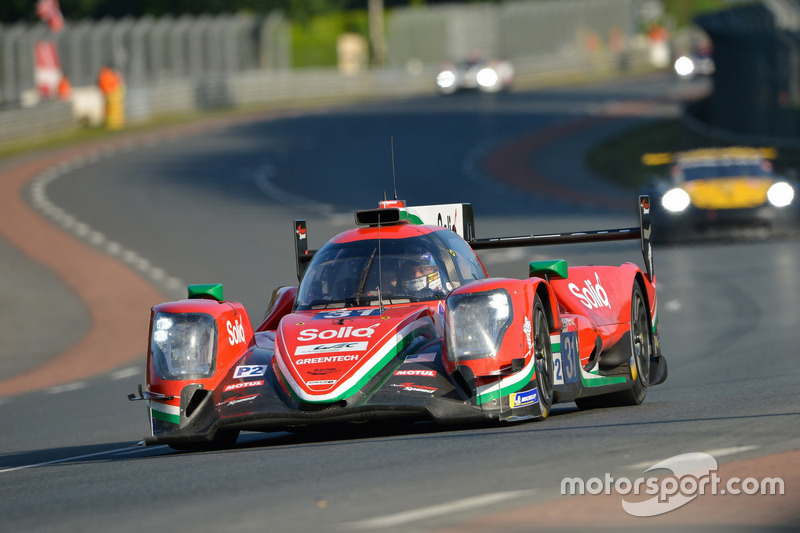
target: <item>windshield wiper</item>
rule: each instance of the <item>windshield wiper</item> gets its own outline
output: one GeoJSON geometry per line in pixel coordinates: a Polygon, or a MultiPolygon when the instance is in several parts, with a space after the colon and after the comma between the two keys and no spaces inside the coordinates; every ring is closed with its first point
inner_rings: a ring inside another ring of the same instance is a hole
{"type": "Polygon", "coordinates": [[[361,306],[361,298],[363,294],[368,275],[372,265],[375,256],[377,252],[377,248],[374,248],[373,251],[366,262],[365,266],[360,276],[359,281],[355,295],[355,301],[357,306],[361,306]]]}

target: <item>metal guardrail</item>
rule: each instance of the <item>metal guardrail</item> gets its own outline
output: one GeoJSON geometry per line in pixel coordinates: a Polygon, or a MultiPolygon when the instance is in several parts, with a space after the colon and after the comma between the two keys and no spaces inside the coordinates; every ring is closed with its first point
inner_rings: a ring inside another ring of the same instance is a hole
{"type": "Polygon", "coordinates": [[[0,147],[14,144],[18,142],[50,134],[64,132],[78,128],[79,124],[73,117],[72,107],[69,102],[53,101],[43,102],[34,108],[23,108],[0,111],[0,147]]]}
{"type": "MultiPolygon", "coordinates": [[[[426,67],[411,73],[404,69],[382,69],[347,75],[332,69],[265,71],[257,70],[226,74],[208,74],[194,78],[165,81],[153,85],[127,88],[125,105],[128,124],[144,123],[157,117],[215,109],[288,104],[306,101],[347,101],[435,95],[435,67],[426,67]]],[[[102,120],[102,98],[95,87],[75,88],[72,104],[53,100],[41,102],[33,107],[0,111],[0,147],[6,147],[15,143],[77,128],[81,123],[99,125],[102,120]]],[[[517,86],[532,87],[563,77],[578,74],[588,76],[606,76],[622,73],[620,57],[609,54],[600,56],[576,55],[572,57],[553,57],[529,58],[516,67],[517,86]]],[[[630,51],[623,66],[629,69],[641,69],[649,64],[647,48],[630,51]]]]}

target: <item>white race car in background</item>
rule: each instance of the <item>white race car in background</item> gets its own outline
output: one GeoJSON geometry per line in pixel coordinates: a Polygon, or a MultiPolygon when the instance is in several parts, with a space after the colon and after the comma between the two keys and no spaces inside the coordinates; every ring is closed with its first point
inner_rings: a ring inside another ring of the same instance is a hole
{"type": "Polygon", "coordinates": [[[691,79],[697,76],[711,76],[715,70],[715,65],[713,60],[711,46],[701,46],[692,52],[679,56],[674,63],[674,69],[676,74],[682,79],[691,79]]]}
{"type": "Polygon", "coordinates": [[[436,77],[437,90],[442,94],[449,95],[461,90],[477,90],[488,93],[498,92],[509,88],[514,78],[514,69],[510,62],[502,60],[468,60],[456,63],[450,62],[443,64],[436,77]]]}

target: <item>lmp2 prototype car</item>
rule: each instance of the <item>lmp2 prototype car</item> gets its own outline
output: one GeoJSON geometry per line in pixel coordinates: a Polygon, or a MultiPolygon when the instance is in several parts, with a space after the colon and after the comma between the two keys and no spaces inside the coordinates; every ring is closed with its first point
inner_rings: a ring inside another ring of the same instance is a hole
{"type": "Polygon", "coordinates": [[[652,180],[641,192],[653,198],[652,219],[657,243],[684,241],[716,236],[743,237],[750,235],[759,237],[792,233],[800,229],[800,198],[797,198],[798,185],[796,181],[782,178],[775,173],[771,161],[777,155],[773,149],[745,147],[704,148],[674,153],[653,153],[643,155],[642,162],[647,165],[670,165],[670,177],[652,180]]]}
{"type": "Polygon", "coordinates": [[[406,207],[402,201],[382,201],[379,208],[356,212],[357,227],[339,234],[318,250],[309,250],[305,220],[294,221],[299,286],[276,288],[264,320],[254,328],[242,303],[224,301],[221,284],[188,286],[189,298],[152,307],[145,387],[128,399],[147,401],[152,433],[144,442],[188,450],[233,445],[240,431],[298,431],[312,425],[358,423],[372,421],[461,423],[523,420],[547,417],[554,403],[575,401],[581,408],[642,403],[649,387],[666,379],[666,363],[660,351],[649,219],[649,198],[641,197],[640,227],[565,234],[475,239],[471,204],[406,207]],[[645,270],[630,262],[617,266],[568,266],[565,260],[533,261],[527,279],[489,278],[475,249],[641,238],[645,270]]]}

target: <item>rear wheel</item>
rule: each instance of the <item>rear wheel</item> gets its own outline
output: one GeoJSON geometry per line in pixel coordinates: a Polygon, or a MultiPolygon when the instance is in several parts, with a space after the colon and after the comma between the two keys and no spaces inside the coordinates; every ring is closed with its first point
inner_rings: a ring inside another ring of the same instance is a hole
{"type": "Polygon", "coordinates": [[[587,409],[603,407],[640,405],[646,397],[649,383],[650,359],[652,352],[652,329],[650,315],[639,284],[635,283],[632,293],[631,302],[631,347],[633,356],[630,369],[632,383],[632,387],[626,390],[600,396],[576,399],[577,406],[581,409],[587,409]]]}
{"type": "Polygon", "coordinates": [[[533,310],[533,352],[539,403],[543,419],[548,416],[553,400],[554,368],[548,321],[540,298],[536,297],[533,310]]]}
{"type": "Polygon", "coordinates": [[[652,331],[648,308],[644,299],[640,286],[636,283],[633,290],[631,301],[631,338],[633,358],[631,365],[631,378],[634,385],[629,389],[619,393],[619,405],[640,405],[646,397],[649,383],[649,369],[652,350],[652,331]]]}

